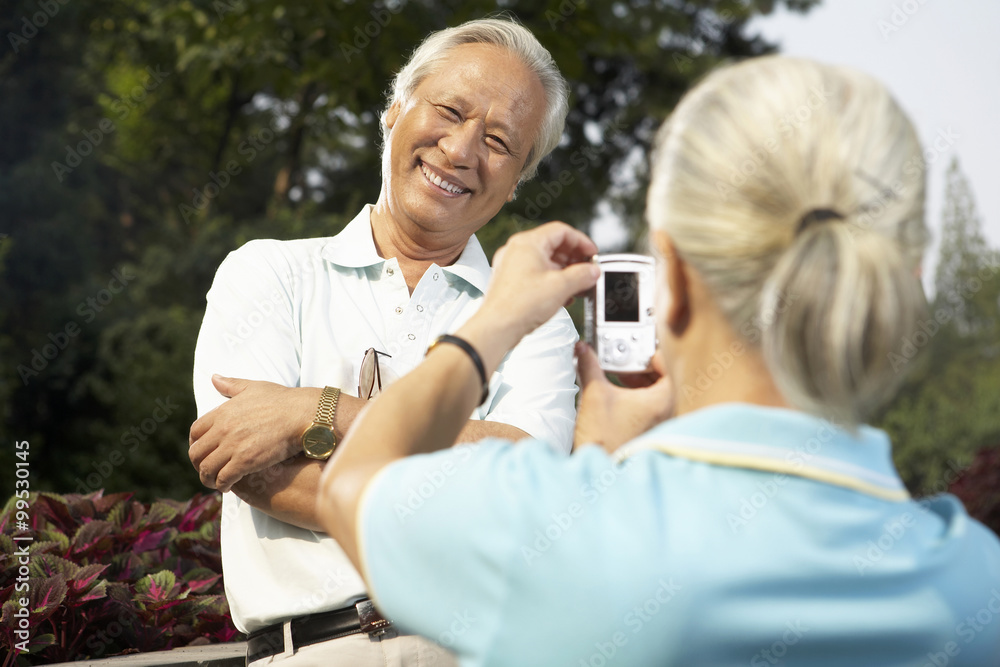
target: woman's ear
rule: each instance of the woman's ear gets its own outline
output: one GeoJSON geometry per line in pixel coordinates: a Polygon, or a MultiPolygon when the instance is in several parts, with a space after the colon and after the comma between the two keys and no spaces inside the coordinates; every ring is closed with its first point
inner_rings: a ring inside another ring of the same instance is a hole
{"type": "Polygon", "coordinates": [[[689,268],[685,261],[680,257],[672,240],[666,232],[658,230],[653,232],[654,245],[664,265],[664,272],[666,276],[666,285],[657,285],[657,289],[668,289],[668,298],[660,303],[666,302],[665,324],[676,336],[682,334],[687,327],[690,317],[690,287],[687,273],[689,268]]]}

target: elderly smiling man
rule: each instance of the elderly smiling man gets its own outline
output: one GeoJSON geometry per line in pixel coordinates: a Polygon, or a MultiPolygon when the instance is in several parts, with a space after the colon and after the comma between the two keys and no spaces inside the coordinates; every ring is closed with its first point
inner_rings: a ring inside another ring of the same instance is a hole
{"type": "MultiPolygon", "coordinates": [[[[490,267],[474,233],[490,221],[559,141],[567,110],[568,88],[549,54],[526,29],[509,21],[486,18],[429,35],[397,77],[383,120],[384,144],[381,194],[336,237],[287,241],[253,241],[230,255],[221,266],[211,290],[195,356],[194,384],[200,417],[192,426],[190,456],[204,484],[225,492],[222,543],[226,591],[237,627],[250,634],[247,663],[350,665],[453,664],[452,654],[421,638],[398,635],[367,600],[364,584],[338,544],[319,529],[314,509],[322,466],[361,409],[382,384],[415,368],[433,342],[460,327],[479,307],[490,276],[490,267]]],[[[463,443],[491,436],[518,439],[531,436],[559,443],[568,452],[571,445],[576,391],[572,358],[576,332],[564,311],[511,352],[483,387],[485,399],[460,434],[463,443]]],[[[462,344],[446,337],[443,344],[462,344]]]]}

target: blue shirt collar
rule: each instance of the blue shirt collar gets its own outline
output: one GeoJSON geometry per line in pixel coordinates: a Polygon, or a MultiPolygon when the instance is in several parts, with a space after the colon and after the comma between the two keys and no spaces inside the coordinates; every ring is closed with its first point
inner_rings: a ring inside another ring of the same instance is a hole
{"type": "Polygon", "coordinates": [[[823,419],[796,410],[739,403],[728,403],[708,407],[662,423],[622,449],[618,455],[622,460],[640,450],[653,448],[653,444],[670,443],[686,449],[721,453],[726,457],[759,457],[802,467],[821,468],[841,475],[852,476],[871,484],[905,493],[905,488],[892,462],[890,440],[883,431],[863,425],[853,434],[823,419]]]}
{"type": "MultiPolygon", "coordinates": [[[[373,205],[368,204],[339,234],[331,239],[323,248],[322,257],[335,265],[347,268],[363,268],[383,263],[385,258],[380,257],[376,249],[372,235],[370,218],[373,205]]],[[[442,271],[463,280],[484,294],[491,276],[490,264],[476,236],[472,235],[469,239],[463,252],[452,265],[441,267],[442,271]]]]}

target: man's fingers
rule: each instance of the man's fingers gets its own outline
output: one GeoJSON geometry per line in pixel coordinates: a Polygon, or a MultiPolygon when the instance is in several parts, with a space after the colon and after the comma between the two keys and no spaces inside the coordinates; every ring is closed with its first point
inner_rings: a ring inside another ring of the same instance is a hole
{"type": "Polygon", "coordinates": [[[229,492],[232,488],[232,486],[239,482],[244,476],[236,476],[228,471],[232,468],[231,464],[224,467],[215,477],[215,488],[219,491],[223,493],[229,492]]]}
{"type": "Polygon", "coordinates": [[[209,450],[207,450],[204,443],[200,443],[196,439],[189,447],[189,458],[195,468],[199,470],[203,460],[207,455],[209,450]]]}
{"type": "Polygon", "coordinates": [[[221,490],[221,485],[224,481],[228,481],[230,487],[234,480],[224,480],[219,478],[222,476],[222,471],[231,465],[230,456],[217,448],[213,448],[206,452],[197,468],[199,472],[200,479],[205,486],[213,489],[217,488],[221,490]]]}
{"type": "Polygon", "coordinates": [[[215,474],[209,471],[199,468],[198,471],[200,480],[205,487],[212,489],[216,489],[216,478],[215,474]]]}
{"type": "Polygon", "coordinates": [[[205,459],[211,455],[216,449],[218,445],[215,438],[210,435],[209,426],[202,424],[198,424],[203,420],[198,420],[192,425],[189,448],[189,458],[196,469],[200,470],[205,459]]]}
{"type": "Polygon", "coordinates": [[[218,374],[213,374],[212,379],[213,385],[219,393],[228,398],[231,397],[229,383],[229,379],[218,374]]]}
{"type": "Polygon", "coordinates": [[[213,384],[219,393],[228,398],[231,398],[239,394],[249,386],[250,381],[238,378],[229,378],[215,373],[212,377],[213,384]]]}
{"type": "Polygon", "coordinates": [[[194,445],[203,435],[209,431],[214,420],[215,410],[212,410],[193,422],[189,432],[189,447],[194,445]]]}

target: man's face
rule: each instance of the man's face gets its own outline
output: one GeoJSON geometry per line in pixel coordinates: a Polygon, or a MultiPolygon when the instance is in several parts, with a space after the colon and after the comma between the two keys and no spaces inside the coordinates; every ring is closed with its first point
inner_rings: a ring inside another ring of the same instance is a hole
{"type": "Polygon", "coordinates": [[[494,217],[505,202],[512,199],[519,175],[537,135],[544,114],[545,92],[538,78],[506,50],[491,45],[467,44],[452,48],[440,65],[419,84],[408,101],[390,108],[385,120],[390,129],[384,180],[391,217],[409,236],[443,246],[463,241],[494,217]]]}

